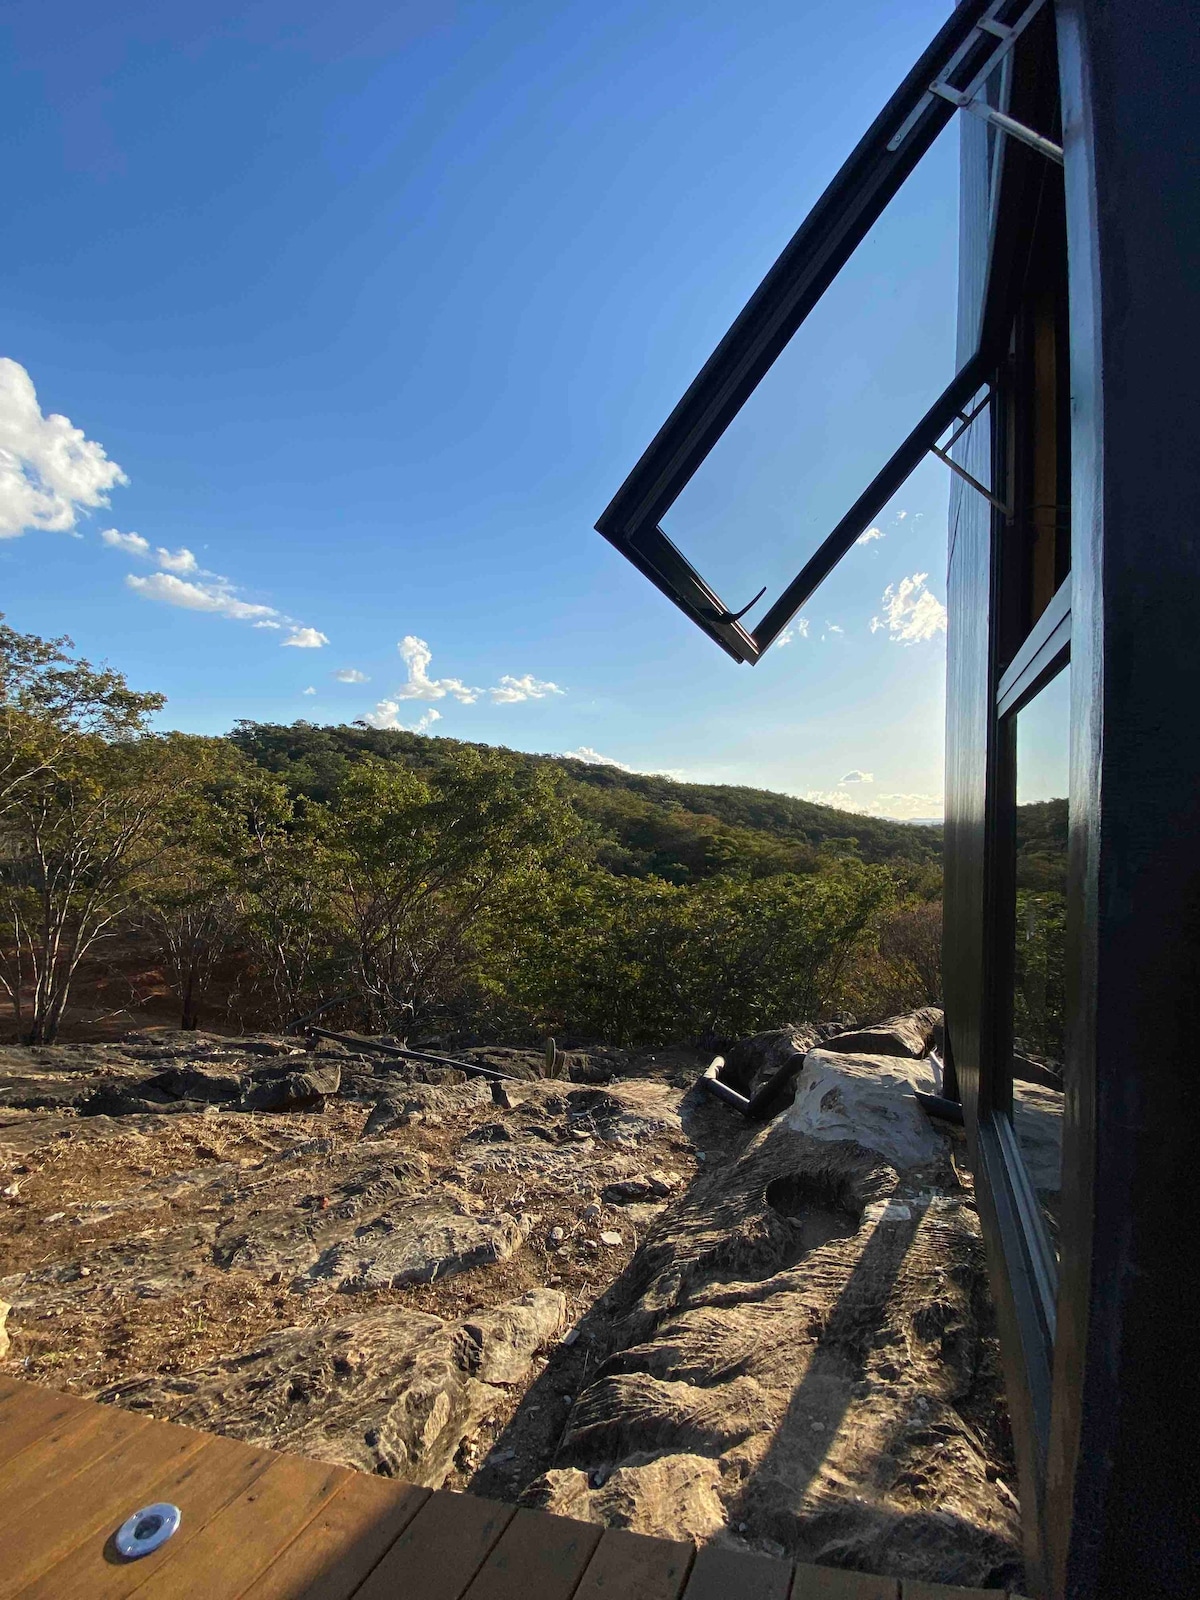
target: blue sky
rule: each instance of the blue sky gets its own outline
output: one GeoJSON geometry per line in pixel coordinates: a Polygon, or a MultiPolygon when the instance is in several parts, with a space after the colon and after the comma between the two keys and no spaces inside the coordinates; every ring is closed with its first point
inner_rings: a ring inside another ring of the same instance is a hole
{"type": "MultiPolygon", "coordinates": [[[[273,0],[175,7],[137,0],[110,7],[16,3],[0,14],[0,101],[6,148],[0,406],[0,601],[15,627],[59,634],[169,697],[163,725],[219,733],[237,719],[383,722],[540,751],[592,751],[639,769],[770,787],[886,814],[926,817],[941,812],[946,469],[928,461],[804,611],[804,624],[754,668],[735,667],[591,530],[596,517],[848,151],[943,19],[946,0],[761,0],[591,4],[273,0]]],[[[791,577],[952,374],[957,130],[950,128],[667,519],[667,529],[733,605],[791,577]]]]}

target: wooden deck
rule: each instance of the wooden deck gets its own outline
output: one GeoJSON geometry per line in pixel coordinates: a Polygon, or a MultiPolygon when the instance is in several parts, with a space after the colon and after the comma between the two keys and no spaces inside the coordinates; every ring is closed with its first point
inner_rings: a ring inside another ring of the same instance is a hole
{"type": "Polygon", "coordinates": [[[614,1530],[445,1491],[434,1492],[186,1429],[29,1384],[0,1378],[0,1596],[34,1600],[111,1600],[134,1595],[152,1600],[601,1600],[962,1600],[999,1594],[851,1574],[614,1530]],[[163,1499],[182,1508],[181,1528],[159,1551],[130,1563],[116,1557],[111,1540],[120,1524],[139,1507],[163,1499]]]}

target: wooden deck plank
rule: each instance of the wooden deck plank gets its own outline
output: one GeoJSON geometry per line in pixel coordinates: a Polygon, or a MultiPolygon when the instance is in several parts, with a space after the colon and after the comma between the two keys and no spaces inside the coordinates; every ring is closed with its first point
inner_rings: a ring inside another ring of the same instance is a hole
{"type": "Polygon", "coordinates": [[[62,1421],[44,1429],[22,1449],[0,1466],[0,1536],[13,1519],[24,1516],[23,1508],[47,1490],[51,1483],[61,1492],[67,1484],[93,1470],[97,1462],[131,1438],[149,1429],[149,1419],[112,1407],[95,1405],[69,1411],[62,1421]]]}
{"type": "Polygon", "coordinates": [[[136,1593],[143,1592],[157,1600],[237,1600],[323,1508],[349,1478],[349,1470],[297,1457],[275,1455],[264,1471],[214,1515],[180,1553],[180,1559],[164,1563],[136,1593]]]}
{"type": "MultiPolygon", "coordinates": [[[[475,1497],[442,1490],[434,1492],[356,1594],[355,1600],[459,1600],[515,1515],[513,1507],[475,1497]]],[[[522,1596],[522,1600],[543,1600],[538,1594],[522,1596]]]]}
{"type": "Polygon", "coordinates": [[[53,1568],[21,1592],[21,1600],[121,1600],[147,1585],[165,1564],[182,1561],[192,1540],[224,1506],[249,1487],[277,1457],[275,1452],[221,1437],[201,1435],[202,1448],[153,1480],[131,1478],[129,1489],[135,1501],[122,1509],[126,1515],[143,1505],[162,1500],[179,1505],[183,1516],[179,1530],[159,1552],[130,1563],[114,1557],[111,1541],[125,1515],[83,1535],[53,1568]]]}
{"type": "Polygon", "coordinates": [[[429,1498],[429,1490],[357,1472],[247,1590],[243,1600],[347,1600],[372,1571],[429,1498]]]}
{"type": "MultiPolygon", "coordinates": [[[[38,1492],[19,1493],[11,1505],[5,1496],[6,1512],[0,1524],[0,1550],[4,1551],[0,1573],[0,1596],[13,1594],[41,1577],[90,1532],[116,1526],[144,1502],[145,1490],[168,1470],[204,1447],[203,1435],[163,1423],[128,1430],[114,1445],[83,1470],[67,1476],[60,1470],[64,1463],[61,1457],[43,1473],[38,1492]]],[[[129,1422],[144,1422],[114,1409],[114,1420],[125,1416],[129,1422]]]]}
{"type": "Polygon", "coordinates": [[[14,1383],[11,1390],[0,1396],[0,1462],[6,1463],[49,1429],[60,1425],[70,1418],[88,1413],[94,1404],[68,1394],[25,1383],[14,1383]]]}
{"type": "Polygon", "coordinates": [[[518,1510],[463,1597],[467,1600],[558,1600],[570,1600],[602,1537],[603,1529],[599,1525],[523,1509],[518,1510]]]}
{"type": "Polygon", "coordinates": [[[793,1570],[790,1563],[766,1556],[741,1552],[709,1545],[698,1551],[683,1600],[728,1600],[735,1595],[738,1600],[788,1600],[793,1570]]]}
{"type": "Polygon", "coordinates": [[[690,1543],[638,1535],[623,1529],[610,1529],[604,1533],[575,1593],[574,1600],[661,1600],[678,1600],[688,1575],[695,1550],[690,1543]]]}
{"type": "Polygon", "coordinates": [[[898,1579],[805,1564],[800,1564],[796,1569],[790,1600],[899,1600],[900,1584],[898,1579]]]}

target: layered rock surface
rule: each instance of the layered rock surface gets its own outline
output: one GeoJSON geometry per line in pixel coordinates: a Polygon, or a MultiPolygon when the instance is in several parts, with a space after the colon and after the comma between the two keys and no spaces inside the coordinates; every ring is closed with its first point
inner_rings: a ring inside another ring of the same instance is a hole
{"type": "Polygon", "coordinates": [[[1016,1585],[1021,1573],[1018,1509],[1012,1491],[1006,1427],[978,1221],[952,1130],[934,1128],[911,1097],[911,1086],[927,1087],[931,1068],[898,1053],[880,1057],[839,1052],[833,1040],[808,1054],[791,1112],[754,1133],[722,1164],[707,1169],[661,1220],[612,1294],[613,1325],[597,1332],[596,1370],[573,1409],[554,1467],[525,1489],[527,1503],[648,1533],[737,1538],[811,1562],[982,1587],[1016,1585]]]}
{"type": "MultiPolygon", "coordinates": [[[[9,1369],[191,1424],[368,1470],[440,1485],[480,1456],[542,1364],[544,1351],[615,1276],[692,1165],[677,1115],[678,1091],[656,1080],[605,1090],[561,1080],[492,1085],[451,1072],[415,1069],[341,1051],[310,1055],[286,1041],[149,1036],[114,1045],[4,1051],[0,1111],[0,1222],[6,1235],[0,1305],[11,1303],[9,1369]]],[[[507,1051],[502,1071],[522,1064],[507,1051]]]]}

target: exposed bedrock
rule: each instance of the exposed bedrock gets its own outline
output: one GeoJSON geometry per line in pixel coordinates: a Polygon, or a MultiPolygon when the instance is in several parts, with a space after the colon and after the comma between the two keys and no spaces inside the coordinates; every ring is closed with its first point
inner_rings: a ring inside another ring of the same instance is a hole
{"type": "Polygon", "coordinates": [[[565,1296],[554,1290],[540,1289],[457,1323],[394,1306],[266,1336],[256,1347],[178,1377],[154,1376],[111,1387],[96,1397],[203,1430],[215,1431],[339,1464],[435,1487],[442,1485],[460,1446],[504,1400],[501,1387],[524,1382],[536,1351],[561,1331],[565,1296]]]}
{"type": "Polygon", "coordinates": [[[1009,1485],[1006,1428],[981,1239],[972,1197],[955,1167],[953,1138],[930,1123],[910,1093],[931,1069],[909,1056],[835,1054],[832,1042],[808,1055],[790,1112],[748,1138],[728,1161],[711,1166],[661,1219],[614,1290],[618,1329],[576,1402],[555,1463],[525,1494],[529,1503],[647,1532],[739,1539],[810,1562],[980,1587],[1020,1585],[1018,1508],[1009,1485]]]}

